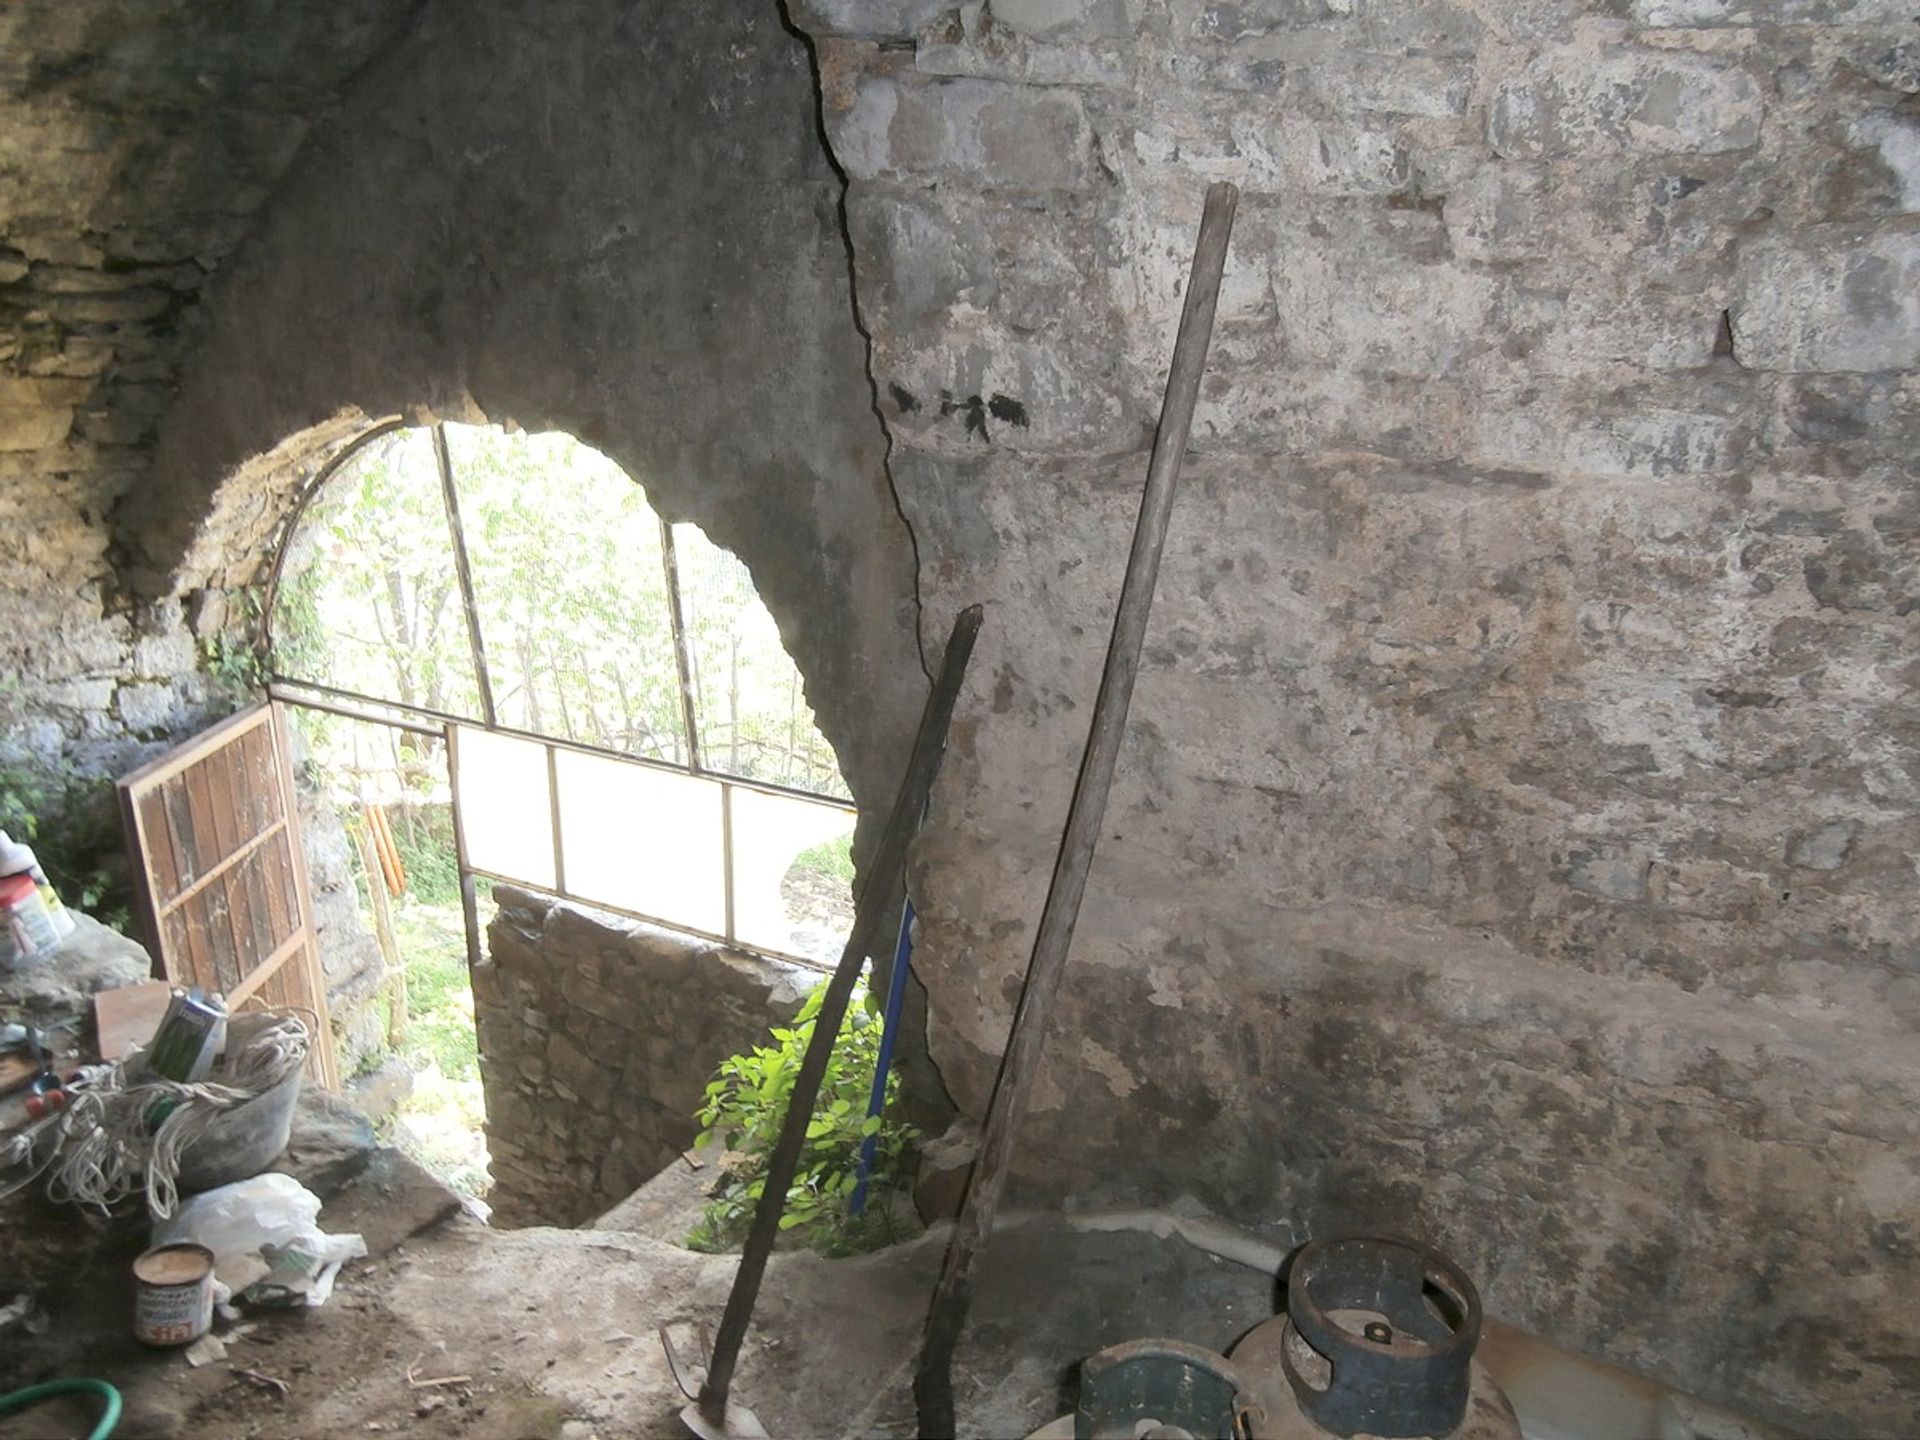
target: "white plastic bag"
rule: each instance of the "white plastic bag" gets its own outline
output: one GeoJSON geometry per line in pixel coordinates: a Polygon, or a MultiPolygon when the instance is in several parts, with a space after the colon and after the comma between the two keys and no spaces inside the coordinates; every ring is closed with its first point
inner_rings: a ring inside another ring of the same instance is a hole
{"type": "Polygon", "coordinates": [[[216,1254],[216,1283],[242,1299],[315,1306],[325,1303],[341,1263],[368,1254],[359,1235],[330,1236],[317,1227],[322,1201],[288,1175],[268,1173],[212,1190],[186,1200],[170,1219],[155,1223],[153,1245],[189,1242],[204,1245],[216,1254]]]}

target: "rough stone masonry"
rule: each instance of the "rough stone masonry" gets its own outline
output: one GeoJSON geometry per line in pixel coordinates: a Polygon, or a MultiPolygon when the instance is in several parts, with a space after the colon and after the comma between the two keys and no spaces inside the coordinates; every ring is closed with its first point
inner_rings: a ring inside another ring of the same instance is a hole
{"type": "Polygon", "coordinates": [[[474,973],[492,1184],[488,1197],[497,1224],[581,1225],[626,1198],[694,1144],[705,1085],[721,1061],[766,1042],[768,1029],[791,1019],[817,976],[798,967],[504,886],[494,888],[498,910],[488,928],[488,958],[474,973]]]}
{"type": "Polygon", "coordinates": [[[926,634],[965,601],[988,604],[975,687],[916,868],[936,1058],[964,1111],[983,1112],[1085,731],[1204,184],[1224,177],[1245,190],[1214,353],[1118,785],[1022,1162],[1054,1194],[1189,1193],[1290,1236],[1364,1223],[1420,1232],[1464,1259],[1504,1315],[1817,1433],[1901,1427],[1920,1411],[1920,939],[1915,900],[1920,389],[1920,40],[1910,5],[1540,0],[1491,7],[1435,0],[800,0],[795,16],[816,44],[829,146],[846,173],[855,276],[902,505],[917,541],[926,634]]]}
{"type": "Polygon", "coordinates": [[[935,1056],[960,1107],[978,1116],[1011,1012],[1085,727],[1205,183],[1230,177],[1245,191],[1213,359],[1117,790],[1021,1164],[1035,1191],[1078,1201],[1186,1193],[1281,1238],[1369,1224],[1422,1234],[1469,1266],[1499,1316],[1813,1433],[1899,1433],[1920,1409],[1920,934],[1914,896],[1920,397],[1920,54],[1911,7],[1882,0],[791,0],[314,7],[30,0],[5,14],[0,353],[9,655],[28,682],[18,732],[73,756],[170,733],[200,701],[190,631],[259,566],[296,480],[246,466],[290,436],[412,407],[573,429],[752,564],[865,809],[882,811],[922,684],[902,615],[935,645],[959,605],[982,600],[989,618],[915,877],[935,1056]]]}

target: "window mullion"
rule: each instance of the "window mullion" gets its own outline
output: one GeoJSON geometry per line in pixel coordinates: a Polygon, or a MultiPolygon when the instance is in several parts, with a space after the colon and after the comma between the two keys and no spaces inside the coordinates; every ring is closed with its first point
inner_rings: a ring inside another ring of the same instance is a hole
{"type": "Polygon", "coordinates": [[[457,580],[462,599],[470,647],[484,720],[489,729],[496,728],[498,721],[454,479],[443,425],[436,423],[431,430],[455,564],[457,580]]]}
{"type": "Polygon", "coordinates": [[[671,526],[663,516],[659,521],[670,621],[690,769],[695,774],[704,773],[697,724],[690,645],[685,629],[676,550],[671,526]]]}
{"type": "Polygon", "coordinates": [[[733,786],[724,782],[720,783],[724,918],[725,938],[730,943],[737,943],[735,909],[735,891],[733,825],[733,786]]]}

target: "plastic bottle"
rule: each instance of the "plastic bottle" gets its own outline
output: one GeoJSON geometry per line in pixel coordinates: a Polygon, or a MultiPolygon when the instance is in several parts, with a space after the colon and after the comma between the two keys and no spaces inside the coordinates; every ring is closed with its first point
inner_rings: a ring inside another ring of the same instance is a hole
{"type": "Polygon", "coordinates": [[[0,970],[12,970],[36,963],[59,944],[60,938],[54,930],[51,917],[30,874],[18,872],[0,878],[0,970]]]}
{"type": "Polygon", "coordinates": [[[56,939],[62,939],[75,932],[78,924],[67,910],[31,848],[23,843],[16,842],[4,831],[0,829],[0,878],[20,874],[29,875],[38,891],[49,915],[56,939]]]}

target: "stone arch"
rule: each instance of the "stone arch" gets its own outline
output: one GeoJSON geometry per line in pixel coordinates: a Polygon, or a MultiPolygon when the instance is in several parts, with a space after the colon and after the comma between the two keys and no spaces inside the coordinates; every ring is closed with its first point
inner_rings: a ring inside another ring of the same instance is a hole
{"type": "Polygon", "coordinates": [[[131,588],[153,597],[252,580],[301,488],[330,454],[375,417],[441,418],[568,432],[596,447],[641,481],[668,519],[692,521],[751,568],[864,811],[883,805],[904,756],[920,694],[912,540],[894,502],[851,294],[838,179],[820,144],[809,55],[768,2],[672,0],[641,13],[561,0],[522,15],[432,6],[415,34],[362,75],[335,119],[321,130],[208,306],[208,327],[161,433],[150,481],[123,502],[114,518],[131,588]]]}

